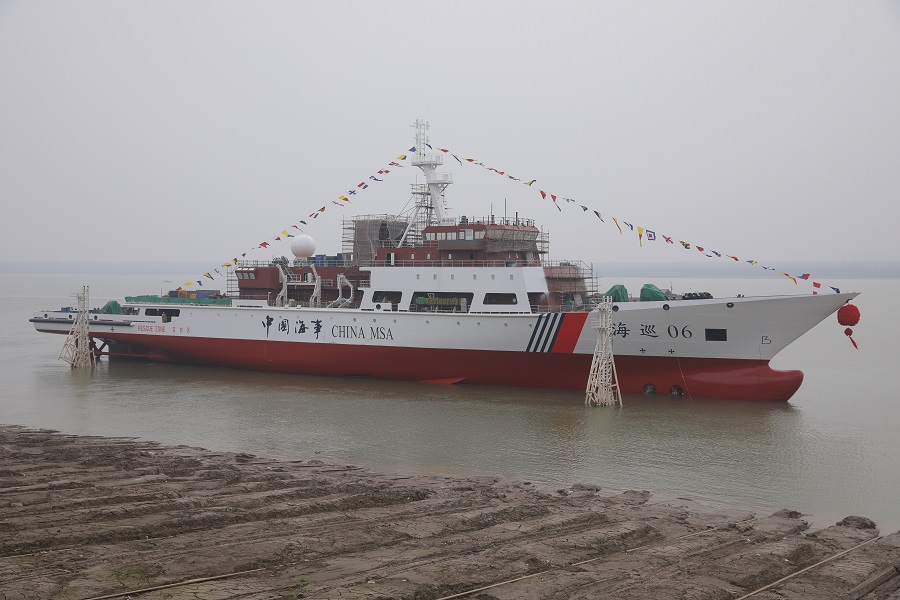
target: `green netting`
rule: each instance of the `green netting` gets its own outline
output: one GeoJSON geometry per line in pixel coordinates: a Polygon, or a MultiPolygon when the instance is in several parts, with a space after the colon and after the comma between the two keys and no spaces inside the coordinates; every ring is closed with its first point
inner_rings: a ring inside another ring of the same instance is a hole
{"type": "Polygon", "coordinates": [[[115,300],[108,301],[101,309],[100,312],[102,314],[121,314],[121,305],[115,300]]]}
{"type": "Polygon", "coordinates": [[[642,288],[640,294],[640,301],[657,301],[668,300],[667,296],[656,286],[652,284],[645,284],[642,288]]]}
{"type": "Polygon", "coordinates": [[[609,289],[604,295],[612,298],[613,302],[628,302],[629,300],[628,293],[624,285],[620,284],[616,284],[609,289]]]}

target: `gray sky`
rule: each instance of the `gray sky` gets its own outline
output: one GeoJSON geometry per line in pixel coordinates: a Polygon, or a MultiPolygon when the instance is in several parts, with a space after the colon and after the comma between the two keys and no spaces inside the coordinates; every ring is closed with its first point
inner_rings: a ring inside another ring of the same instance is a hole
{"type": "MultiPolygon", "coordinates": [[[[897,261],[896,221],[900,213],[900,2],[863,0],[487,2],[80,1],[0,1],[0,197],[4,211],[0,239],[1,261],[209,262],[212,267],[271,238],[324,204],[329,208],[307,229],[323,252],[339,252],[341,215],[396,212],[406,203],[418,169],[395,169],[342,209],[330,203],[412,146],[414,119],[431,121],[431,143],[536,184],[531,188],[448,157],[445,166],[456,179],[447,196],[455,215],[518,214],[538,219],[551,234],[551,258],[627,261],[712,260],[658,240],[640,247],[636,236],[620,236],[608,216],[741,258],[775,265],[808,261],[897,261]],[[606,225],[571,203],[558,212],[537,190],[572,198],[605,216],[606,225]]],[[[287,242],[247,257],[290,254],[287,242]]]]}

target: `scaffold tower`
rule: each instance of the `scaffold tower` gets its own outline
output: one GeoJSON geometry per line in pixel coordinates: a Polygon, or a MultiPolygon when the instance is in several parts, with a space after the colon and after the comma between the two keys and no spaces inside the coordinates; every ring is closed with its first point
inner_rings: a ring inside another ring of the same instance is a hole
{"type": "Polygon", "coordinates": [[[95,367],[95,357],[90,339],[88,310],[89,302],[89,286],[83,286],[81,293],[75,293],[78,303],[78,308],[73,326],[67,337],[60,355],[58,359],[67,361],[72,368],[95,367]]]}
{"type": "Polygon", "coordinates": [[[622,400],[618,385],[617,377],[612,348],[611,318],[612,314],[612,298],[604,295],[600,304],[596,310],[596,320],[593,326],[598,335],[587,386],[585,404],[589,406],[603,406],[622,405],[622,400]]]}

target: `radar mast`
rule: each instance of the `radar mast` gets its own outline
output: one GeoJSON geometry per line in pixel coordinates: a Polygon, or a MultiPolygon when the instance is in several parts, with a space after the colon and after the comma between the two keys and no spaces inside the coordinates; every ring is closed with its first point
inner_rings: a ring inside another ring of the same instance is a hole
{"type": "Polygon", "coordinates": [[[411,158],[411,164],[421,169],[425,176],[425,184],[413,184],[413,194],[417,199],[417,204],[432,211],[427,224],[440,224],[445,220],[443,191],[452,183],[452,174],[437,172],[437,167],[443,164],[443,155],[427,151],[432,149],[427,132],[430,128],[430,124],[426,121],[416,120],[413,126],[416,130],[415,145],[415,151],[411,158]]]}

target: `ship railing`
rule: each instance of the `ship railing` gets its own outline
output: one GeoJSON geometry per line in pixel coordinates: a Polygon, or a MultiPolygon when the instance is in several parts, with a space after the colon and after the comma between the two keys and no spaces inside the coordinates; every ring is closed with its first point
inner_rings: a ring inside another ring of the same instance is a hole
{"type": "Polygon", "coordinates": [[[567,302],[560,305],[555,305],[551,306],[545,305],[531,305],[531,309],[533,313],[538,313],[542,314],[553,313],[584,312],[589,312],[597,307],[589,303],[578,304],[576,303],[567,302]]]}
{"type": "Polygon", "coordinates": [[[398,260],[393,262],[381,260],[377,260],[361,261],[360,267],[387,267],[391,266],[400,267],[512,267],[539,267],[543,265],[536,260],[530,261],[512,259],[508,260],[431,260],[426,259],[422,260],[398,260]]]}
{"type": "Polygon", "coordinates": [[[462,226],[475,224],[480,225],[500,225],[509,226],[532,227],[536,227],[536,223],[534,219],[519,217],[498,216],[494,215],[484,216],[479,217],[462,215],[458,218],[456,224],[462,226]]]}

